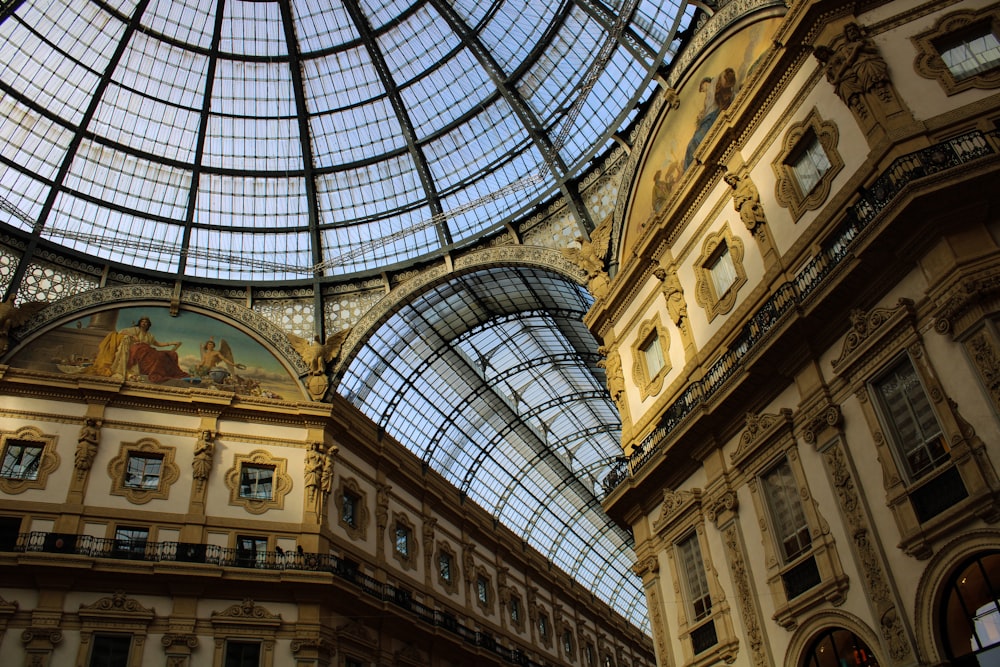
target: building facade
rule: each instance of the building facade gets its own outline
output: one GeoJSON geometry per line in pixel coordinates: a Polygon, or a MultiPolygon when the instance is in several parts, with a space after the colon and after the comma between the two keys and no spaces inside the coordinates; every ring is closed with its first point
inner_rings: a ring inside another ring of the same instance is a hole
{"type": "Polygon", "coordinates": [[[1000,269],[998,198],[1000,83],[1000,5],[983,2],[814,2],[722,4],[667,79],[656,110],[636,133],[612,227],[607,294],[596,302],[586,321],[603,343],[610,388],[622,414],[624,458],[605,482],[605,508],[634,532],[659,665],[888,665],[991,664],[1000,648],[999,396],[997,392],[997,288],[1000,269]]]}

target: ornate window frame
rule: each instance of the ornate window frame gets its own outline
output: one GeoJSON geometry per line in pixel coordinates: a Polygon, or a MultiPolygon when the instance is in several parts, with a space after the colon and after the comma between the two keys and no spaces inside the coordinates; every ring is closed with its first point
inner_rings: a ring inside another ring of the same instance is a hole
{"type": "Polygon", "coordinates": [[[668,330],[663,325],[658,315],[657,316],[642,322],[637,331],[635,342],[631,348],[633,360],[633,380],[640,390],[640,398],[643,400],[652,395],[658,394],[662,388],[664,379],[672,368],[669,355],[670,339],[668,330]],[[645,351],[656,335],[663,359],[663,363],[656,375],[650,376],[645,351]]]}
{"type": "Polygon", "coordinates": [[[352,540],[366,540],[370,517],[367,505],[367,496],[354,478],[342,478],[338,486],[334,502],[337,514],[338,525],[343,529],[352,540]],[[344,520],[343,515],[344,508],[343,501],[346,494],[350,494],[357,498],[355,509],[355,522],[353,526],[344,520]]]}
{"type": "Polygon", "coordinates": [[[820,515],[817,503],[810,491],[807,477],[799,456],[797,440],[793,434],[792,410],[784,409],[777,414],[747,414],[747,427],[741,434],[737,448],[731,455],[732,466],[743,471],[750,490],[760,529],[767,567],[767,582],[775,607],[774,620],[785,629],[793,629],[806,611],[827,603],[840,604],[846,599],[849,580],[844,571],[828,522],[820,515]],[[794,478],[810,535],[810,547],[787,562],[780,551],[773,525],[774,520],[766,502],[763,476],[785,460],[794,478]],[[791,596],[786,586],[803,572],[814,569],[819,582],[791,596]]]}
{"type": "Polygon", "coordinates": [[[5,459],[8,443],[12,441],[24,441],[40,444],[42,448],[38,470],[35,479],[20,479],[0,477],[0,491],[10,495],[18,494],[30,489],[44,489],[46,485],[49,474],[58,468],[61,460],[56,450],[58,437],[54,435],[45,435],[38,428],[27,426],[14,431],[0,431],[0,463],[5,459]]]}
{"type": "Polygon", "coordinates": [[[1000,6],[995,5],[978,10],[963,10],[950,13],[938,20],[932,28],[911,38],[918,52],[914,62],[914,67],[918,74],[926,78],[937,80],[948,96],[974,88],[986,90],[1000,87],[1000,66],[960,79],[955,79],[954,75],[941,57],[942,43],[960,38],[963,34],[967,34],[977,27],[987,27],[996,35],[1000,35],[1000,6]]]}
{"type": "Polygon", "coordinates": [[[547,648],[551,648],[553,634],[552,623],[548,611],[543,607],[539,605],[535,612],[533,622],[536,628],[538,635],[538,643],[547,648]]]}
{"type": "Polygon", "coordinates": [[[210,619],[214,638],[214,648],[212,667],[223,667],[227,642],[232,640],[239,641],[257,641],[261,643],[260,667],[274,667],[274,650],[278,632],[282,625],[281,614],[276,614],[248,598],[241,603],[234,604],[219,612],[212,612],[210,619]]]}
{"type": "Polygon", "coordinates": [[[473,598],[476,604],[486,616],[494,614],[495,601],[497,597],[493,584],[492,577],[484,567],[476,566],[473,581],[473,588],[472,592],[473,598]],[[479,593],[481,584],[485,586],[486,600],[484,601],[479,593]]]}
{"type": "Polygon", "coordinates": [[[578,641],[576,634],[569,623],[563,623],[559,633],[560,637],[560,651],[565,659],[570,662],[575,662],[576,658],[578,641]]]}
{"type": "Polygon", "coordinates": [[[744,245],[741,239],[733,234],[727,223],[716,233],[707,235],[703,243],[701,253],[694,263],[694,270],[696,277],[695,300],[706,312],[708,320],[710,323],[716,316],[730,312],[735,305],[738,292],[747,281],[747,275],[743,264],[744,252],[744,245]],[[717,294],[715,287],[711,268],[718,257],[719,249],[724,245],[728,250],[736,277],[724,294],[717,294]]]}
{"type": "Polygon", "coordinates": [[[459,570],[459,559],[457,554],[450,544],[442,541],[438,546],[434,566],[437,576],[437,580],[443,589],[450,594],[457,594],[459,589],[459,581],[461,577],[459,570]],[[442,576],[440,568],[440,560],[442,555],[446,555],[450,560],[450,579],[446,579],[442,576]]]}
{"type": "Polygon", "coordinates": [[[844,167],[844,162],[837,149],[839,138],[839,129],[833,121],[824,121],[815,106],[803,121],[791,125],[785,134],[778,157],[771,164],[776,177],[775,196],[778,203],[788,209],[793,221],[797,222],[806,211],[818,209],[829,196],[834,178],[844,167]],[[813,141],[818,141],[831,165],[809,192],[803,192],[793,167],[795,161],[813,141]]]}
{"type": "Polygon", "coordinates": [[[143,438],[135,442],[121,442],[117,456],[109,462],[107,470],[112,482],[110,493],[117,496],[123,496],[132,504],[144,504],[155,499],[167,499],[172,485],[180,478],[180,471],[174,460],[176,448],[163,445],[151,438],[143,438]],[[159,483],[156,489],[137,488],[125,485],[125,475],[129,459],[132,455],[143,456],[154,456],[162,459],[159,483]]]}
{"type": "Polygon", "coordinates": [[[511,588],[508,597],[506,607],[506,612],[507,618],[514,629],[522,634],[525,630],[526,624],[525,618],[526,614],[524,600],[517,589],[511,588]],[[516,609],[516,619],[515,616],[515,607],[516,609]]]}
{"type": "Polygon", "coordinates": [[[925,559],[932,554],[931,542],[954,533],[962,526],[979,519],[992,523],[1000,521],[1000,501],[991,489],[991,481],[996,474],[985,450],[985,445],[968,422],[959,413],[957,404],[945,393],[924,347],[914,303],[907,299],[900,299],[893,307],[875,307],[867,312],[856,310],[851,313],[852,326],[846,337],[839,358],[832,362],[835,373],[847,381],[859,402],[874,441],[878,461],[882,468],[887,503],[896,522],[900,535],[899,549],[918,559],[925,559]],[[872,382],[897,363],[903,354],[907,355],[926,393],[949,447],[949,461],[911,483],[897,461],[896,446],[887,435],[875,403],[872,382]],[[936,496],[935,485],[953,487],[957,481],[965,487],[966,497],[922,520],[919,509],[923,500],[936,496]]]}
{"type": "Polygon", "coordinates": [[[155,619],[155,610],[145,607],[136,600],[128,597],[125,592],[119,590],[112,595],[101,598],[89,605],[81,604],[77,614],[80,620],[80,642],[77,654],[76,664],[83,665],[89,664],[93,638],[94,634],[112,634],[129,635],[131,639],[128,661],[128,667],[141,667],[143,663],[144,646],[149,627],[155,619]]]}
{"type": "Polygon", "coordinates": [[[663,493],[663,502],[659,515],[653,520],[653,531],[662,543],[669,563],[673,589],[679,597],[685,598],[675,605],[677,610],[677,626],[685,667],[703,667],[722,661],[730,665],[736,657],[739,643],[730,615],[729,603],[719,581],[705,534],[706,516],[701,488],[675,491],[668,488],[663,493]],[[711,601],[711,612],[701,619],[688,618],[690,609],[678,557],[678,544],[692,536],[696,539],[701,553],[711,601]],[[716,641],[711,647],[696,653],[694,647],[694,642],[697,635],[714,630],[716,641]]]}
{"type": "Polygon", "coordinates": [[[230,492],[229,505],[233,506],[242,507],[249,513],[257,515],[262,514],[272,509],[283,509],[285,498],[293,486],[292,478],[287,474],[287,459],[275,457],[266,450],[257,449],[245,454],[235,454],[233,458],[233,464],[226,473],[224,477],[225,483],[230,492]],[[262,466],[273,467],[274,475],[272,482],[272,493],[270,499],[252,498],[247,498],[240,495],[241,472],[243,465],[262,466]]]}
{"type": "Polygon", "coordinates": [[[416,538],[415,525],[408,517],[405,513],[393,512],[393,520],[392,522],[393,530],[391,534],[392,542],[391,552],[393,557],[400,565],[405,570],[412,570],[416,569],[418,561],[419,544],[416,538]],[[407,532],[407,554],[401,553],[397,547],[396,542],[396,531],[401,528],[407,532]]]}

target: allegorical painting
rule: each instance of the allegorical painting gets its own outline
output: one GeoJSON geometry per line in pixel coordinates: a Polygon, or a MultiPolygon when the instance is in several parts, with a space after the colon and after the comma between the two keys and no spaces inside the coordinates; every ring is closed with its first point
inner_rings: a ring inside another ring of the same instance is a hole
{"type": "Polygon", "coordinates": [[[9,363],[13,366],[70,375],[93,375],[168,386],[211,388],[235,392],[242,395],[298,400],[302,398],[302,391],[296,380],[274,355],[246,333],[230,325],[200,313],[182,311],[172,318],[165,307],[128,307],[105,310],[75,320],[43,334],[16,354],[9,363]]]}
{"type": "Polygon", "coordinates": [[[629,216],[629,229],[635,229],[666,205],[677,183],[694,161],[696,151],[719,116],[730,106],[760,57],[768,49],[777,20],[770,20],[756,23],[727,39],[725,49],[720,49],[710,55],[698,66],[679,91],[679,107],[668,112],[661,126],[657,129],[638,179],[629,216]]]}

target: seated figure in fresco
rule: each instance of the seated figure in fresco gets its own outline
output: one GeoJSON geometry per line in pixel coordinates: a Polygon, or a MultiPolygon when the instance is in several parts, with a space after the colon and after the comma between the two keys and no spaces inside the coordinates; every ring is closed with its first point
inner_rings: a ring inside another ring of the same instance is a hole
{"type": "Polygon", "coordinates": [[[101,342],[98,353],[93,365],[86,371],[91,374],[128,379],[144,375],[150,382],[159,383],[172,379],[184,378],[189,376],[179,367],[176,349],[182,344],[178,341],[162,343],[156,340],[154,335],[150,332],[151,320],[143,315],[134,326],[108,333],[101,342]],[[170,347],[170,350],[155,349],[170,347]]]}

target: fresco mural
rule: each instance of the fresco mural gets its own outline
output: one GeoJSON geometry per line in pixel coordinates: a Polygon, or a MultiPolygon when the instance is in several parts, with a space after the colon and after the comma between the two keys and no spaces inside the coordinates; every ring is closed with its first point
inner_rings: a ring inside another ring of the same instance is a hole
{"type": "Polygon", "coordinates": [[[300,400],[304,396],[299,384],[275,356],[251,337],[235,327],[200,313],[181,311],[177,317],[171,317],[166,307],[147,306],[110,309],[80,318],[43,334],[12,357],[10,366],[70,375],[94,375],[169,386],[209,388],[235,392],[241,395],[300,400]]]}
{"type": "Polygon", "coordinates": [[[679,92],[679,107],[668,112],[652,140],[643,166],[637,179],[630,210],[626,246],[634,239],[640,227],[654,214],[664,209],[675,187],[694,160],[695,152],[716,120],[731,104],[757,62],[771,44],[771,37],[779,21],[775,19],[757,23],[728,38],[726,47],[710,55],[697,67],[679,92]],[[742,53],[742,57],[734,58],[737,53],[742,53]]]}

